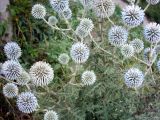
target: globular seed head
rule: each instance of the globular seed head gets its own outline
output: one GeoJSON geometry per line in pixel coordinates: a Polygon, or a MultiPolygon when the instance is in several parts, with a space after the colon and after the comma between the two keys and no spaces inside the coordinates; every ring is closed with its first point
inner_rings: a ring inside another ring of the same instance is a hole
{"type": "Polygon", "coordinates": [[[115,26],[111,27],[108,33],[108,36],[109,42],[113,45],[117,47],[119,47],[123,45],[127,42],[128,36],[128,32],[124,27],[120,26],[115,26]]]}
{"type": "Polygon", "coordinates": [[[160,0],[146,0],[149,4],[154,5],[158,4],[160,1],[160,0]]]}
{"type": "Polygon", "coordinates": [[[144,20],[144,14],[145,16],[144,10],[143,10],[138,6],[134,5],[130,5],[128,6],[122,10],[122,19],[124,23],[125,24],[131,27],[135,27],[140,25],[144,20]]]}
{"type": "Polygon", "coordinates": [[[69,0],[49,0],[50,2],[50,4],[55,11],[59,13],[63,12],[64,11],[69,8],[69,0]]]}
{"type": "Polygon", "coordinates": [[[160,25],[156,23],[151,23],[147,24],[144,28],[144,36],[147,41],[151,43],[156,43],[160,41],[160,25]]]}
{"type": "Polygon", "coordinates": [[[122,55],[126,58],[132,58],[130,57],[134,56],[134,50],[133,46],[126,44],[121,47],[121,51],[122,55]]]}
{"type": "Polygon", "coordinates": [[[54,76],[54,72],[50,64],[47,63],[42,61],[41,61],[34,63],[31,67],[29,73],[31,78],[31,82],[36,86],[46,86],[53,80],[54,76]]]}
{"type": "Polygon", "coordinates": [[[7,98],[12,98],[17,96],[18,94],[18,88],[15,84],[11,83],[7,83],[3,88],[3,92],[4,96],[9,97],[7,98]]]}
{"type": "Polygon", "coordinates": [[[4,47],[4,52],[8,59],[13,59],[14,60],[18,59],[21,55],[21,49],[17,43],[15,42],[8,42],[4,47]]]}
{"type": "Polygon", "coordinates": [[[132,46],[133,46],[135,53],[140,53],[144,48],[144,44],[142,40],[138,39],[135,39],[131,41],[130,44],[132,46]]]}
{"type": "Polygon", "coordinates": [[[5,62],[4,62],[2,66],[2,70],[1,70],[3,75],[8,79],[10,80],[14,80],[18,78],[22,72],[22,68],[20,64],[17,62],[13,60],[9,60],[5,62]]]}
{"type": "Polygon", "coordinates": [[[48,23],[51,25],[56,25],[58,22],[57,18],[54,16],[50,16],[48,19],[48,23]]]}
{"type": "Polygon", "coordinates": [[[141,86],[144,80],[144,74],[142,73],[143,72],[136,68],[131,68],[125,73],[124,77],[125,81],[125,85],[126,83],[127,87],[132,88],[137,88],[141,86]]]}
{"type": "Polygon", "coordinates": [[[68,64],[68,63],[70,59],[71,58],[67,55],[69,54],[63,53],[59,55],[58,60],[61,64],[65,65],[68,64]]]}
{"type": "Polygon", "coordinates": [[[32,8],[32,9],[31,13],[34,18],[39,19],[43,19],[45,17],[46,13],[46,9],[43,5],[39,4],[35,4],[32,8]]]}
{"type": "Polygon", "coordinates": [[[88,46],[83,43],[79,42],[78,42],[74,44],[73,44],[70,50],[70,54],[73,61],[78,64],[83,63],[85,63],[89,57],[90,52],[88,47],[86,47],[88,46]]]}
{"type": "Polygon", "coordinates": [[[113,1],[111,0],[94,0],[93,9],[95,13],[97,16],[97,17],[104,18],[112,16],[115,10],[115,5],[113,1]]]}
{"type": "Polygon", "coordinates": [[[35,95],[30,92],[22,92],[22,93],[18,95],[17,101],[17,105],[19,110],[24,113],[31,113],[35,111],[37,107],[38,103],[37,100],[38,99],[34,96],[35,95]]]}
{"type": "Polygon", "coordinates": [[[96,80],[96,76],[94,72],[95,71],[84,71],[81,77],[81,80],[84,85],[93,85],[94,84],[96,80]]]}
{"type": "Polygon", "coordinates": [[[51,110],[49,111],[47,111],[44,116],[44,120],[58,120],[58,115],[55,111],[51,110]]]}

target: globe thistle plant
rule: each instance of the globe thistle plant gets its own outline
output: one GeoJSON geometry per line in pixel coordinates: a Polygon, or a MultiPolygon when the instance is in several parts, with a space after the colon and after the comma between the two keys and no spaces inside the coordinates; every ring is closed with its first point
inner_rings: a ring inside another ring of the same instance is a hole
{"type": "Polygon", "coordinates": [[[133,46],[135,53],[140,53],[144,48],[144,44],[142,40],[138,39],[135,39],[129,43],[131,44],[129,45],[133,46]]]}
{"type": "Polygon", "coordinates": [[[146,63],[150,64],[156,60],[157,56],[155,49],[152,49],[152,50],[149,48],[145,48],[144,51],[143,58],[146,63]]]}
{"type": "Polygon", "coordinates": [[[93,9],[94,10],[96,15],[98,16],[96,17],[104,18],[112,16],[115,10],[115,5],[113,1],[111,0],[94,0],[93,9]]]}
{"type": "Polygon", "coordinates": [[[52,110],[48,111],[47,111],[44,116],[44,120],[58,120],[58,116],[56,112],[52,110]]]}
{"type": "Polygon", "coordinates": [[[21,49],[17,43],[13,42],[8,42],[4,47],[4,51],[6,56],[7,56],[8,59],[15,59],[13,60],[18,59],[21,55],[21,49]]]}
{"type": "Polygon", "coordinates": [[[45,62],[40,61],[38,62],[37,62],[31,66],[29,74],[30,74],[31,80],[35,86],[46,86],[53,80],[54,76],[54,72],[51,66],[49,66],[51,65],[45,62]]]}
{"type": "Polygon", "coordinates": [[[63,53],[59,55],[58,60],[61,64],[65,65],[68,64],[68,63],[70,59],[71,58],[67,55],[69,54],[63,53]]]}
{"type": "Polygon", "coordinates": [[[94,3],[94,0],[80,0],[81,3],[85,9],[91,9],[94,3]]]}
{"type": "Polygon", "coordinates": [[[17,105],[19,110],[24,113],[31,113],[35,111],[37,107],[38,103],[37,102],[37,98],[34,96],[35,95],[30,92],[23,92],[19,95],[18,96],[17,101],[17,105]]]}
{"type": "Polygon", "coordinates": [[[96,80],[96,76],[94,72],[95,71],[84,71],[81,77],[81,80],[84,85],[93,85],[94,84],[96,80]]]}
{"type": "Polygon", "coordinates": [[[128,38],[128,32],[124,27],[120,26],[114,26],[112,27],[111,27],[108,33],[108,38],[110,43],[115,46],[118,47],[119,47],[125,44],[128,38]]]}
{"type": "Polygon", "coordinates": [[[50,2],[50,4],[55,11],[59,13],[63,12],[64,11],[69,8],[69,0],[49,0],[50,2]]]}
{"type": "Polygon", "coordinates": [[[20,75],[16,80],[18,84],[19,85],[23,85],[21,86],[25,85],[31,80],[29,75],[25,70],[24,72],[24,69],[20,75]]]}
{"type": "Polygon", "coordinates": [[[51,25],[56,25],[58,22],[57,18],[54,16],[50,16],[48,19],[48,23],[51,25]]]}
{"type": "Polygon", "coordinates": [[[46,13],[46,9],[43,5],[39,4],[35,4],[32,8],[32,9],[31,13],[34,18],[39,19],[43,19],[45,17],[46,13]]]}
{"type": "Polygon", "coordinates": [[[160,25],[156,23],[151,23],[147,24],[144,28],[144,35],[145,39],[151,43],[156,43],[160,41],[160,25]]]}
{"type": "Polygon", "coordinates": [[[125,85],[126,83],[127,87],[132,88],[139,88],[142,84],[144,80],[144,76],[142,72],[143,71],[138,70],[140,69],[135,68],[131,68],[125,73],[124,77],[125,81],[125,85]]]}
{"type": "Polygon", "coordinates": [[[78,64],[83,63],[85,63],[89,57],[90,52],[88,47],[83,43],[79,42],[78,42],[74,44],[73,44],[70,51],[70,54],[73,61],[78,64]]]}
{"type": "Polygon", "coordinates": [[[160,1],[160,0],[146,0],[149,4],[154,5],[158,4],[160,1]]]}
{"type": "Polygon", "coordinates": [[[12,98],[17,96],[18,94],[18,88],[15,84],[11,83],[7,83],[3,88],[3,92],[4,96],[9,97],[7,98],[12,98]]]}
{"type": "Polygon", "coordinates": [[[20,75],[22,73],[22,69],[21,65],[17,62],[12,60],[7,60],[9,61],[4,62],[2,66],[2,74],[7,78],[5,79],[13,80],[17,79],[20,75]]]}
{"type": "Polygon", "coordinates": [[[126,58],[132,58],[130,57],[134,56],[134,49],[132,45],[126,44],[121,47],[121,52],[125,59],[126,58]]]}
{"type": "Polygon", "coordinates": [[[122,19],[125,25],[126,24],[127,26],[134,27],[139,26],[144,20],[144,14],[145,16],[144,10],[142,10],[139,6],[133,5],[129,5],[131,6],[127,6],[124,10],[123,8],[122,15],[122,19]]]}

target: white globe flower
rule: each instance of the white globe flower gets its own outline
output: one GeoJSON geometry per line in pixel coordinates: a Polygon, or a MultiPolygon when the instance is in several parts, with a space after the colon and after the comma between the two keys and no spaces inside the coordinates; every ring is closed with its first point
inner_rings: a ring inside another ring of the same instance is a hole
{"type": "Polygon", "coordinates": [[[135,27],[140,25],[144,20],[144,14],[145,16],[144,10],[143,10],[138,6],[132,5],[127,6],[124,10],[123,8],[122,15],[122,19],[125,24],[131,27],[135,27]]]}
{"type": "Polygon", "coordinates": [[[2,66],[2,70],[1,70],[3,75],[8,79],[10,80],[14,80],[18,78],[22,72],[22,68],[20,64],[15,61],[11,60],[7,60],[9,61],[4,62],[2,66]]]}
{"type": "Polygon", "coordinates": [[[64,53],[62,54],[60,54],[59,58],[58,56],[58,60],[61,64],[65,65],[68,64],[69,60],[70,60],[70,56],[69,58],[68,54],[64,53]]]}
{"type": "Polygon", "coordinates": [[[35,95],[30,92],[23,92],[19,95],[18,96],[17,101],[17,105],[19,110],[24,113],[31,113],[35,111],[37,107],[38,103],[37,102],[37,98],[34,96],[35,95]]]}
{"type": "Polygon", "coordinates": [[[125,84],[130,88],[137,88],[141,86],[144,80],[144,76],[142,72],[143,71],[138,70],[140,69],[135,68],[131,68],[125,73],[124,77],[125,81],[125,84]]]}
{"type": "Polygon", "coordinates": [[[31,13],[34,18],[39,19],[43,19],[45,17],[46,13],[46,9],[43,5],[39,4],[35,4],[32,8],[32,9],[31,13]]]}
{"type": "Polygon", "coordinates": [[[73,61],[78,64],[83,63],[85,63],[89,57],[89,52],[90,54],[89,48],[84,44],[80,42],[76,42],[78,43],[73,44],[70,51],[70,54],[73,61]]]}
{"type": "Polygon", "coordinates": [[[15,42],[8,42],[4,47],[4,51],[6,56],[7,56],[8,59],[14,59],[12,60],[18,59],[21,55],[21,49],[17,43],[15,42]]]}
{"type": "Polygon", "coordinates": [[[146,0],[149,4],[154,5],[158,4],[160,1],[160,0],[146,0]]]}
{"type": "Polygon", "coordinates": [[[93,85],[94,84],[96,80],[96,76],[94,72],[95,71],[84,71],[81,77],[81,80],[84,85],[93,85]]]}
{"type": "Polygon", "coordinates": [[[130,57],[134,56],[134,50],[133,46],[126,44],[121,47],[121,51],[122,55],[126,58],[132,58],[130,57]]]}
{"type": "Polygon", "coordinates": [[[37,62],[31,66],[29,74],[30,74],[31,80],[35,86],[46,86],[53,80],[54,76],[54,72],[51,66],[49,66],[51,65],[45,62],[40,61],[38,62],[37,62]]]}
{"type": "Polygon", "coordinates": [[[94,0],[93,9],[95,12],[97,16],[97,17],[104,18],[112,16],[115,10],[115,5],[113,1],[111,0],[94,0]]]}
{"type": "Polygon", "coordinates": [[[111,27],[108,33],[108,36],[109,42],[113,45],[117,47],[119,47],[123,45],[127,42],[128,36],[128,32],[124,27],[120,26],[115,26],[111,27]]]}
{"type": "Polygon", "coordinates": [[[131,44],[129,45],[133,46],[135,53],[140,53],[144,48],[144,44],[142,40],[138,39],[135,39],[129,43],[131,44]]]}
{"type": "Polygon", "coordinates": [[[11,83],[7,83],[3,88],[3,92],[4,96],[9,97],[7,98],[12,98],[17,96],[18,94],[18,88],[15,84],[11,83]]]}
{"type": "Polygon", "coordinates": [[[44,120],[58,120],[58,116],[56,112],[52,110],[48,111],[47,111],[44,116],[44,120]]]}

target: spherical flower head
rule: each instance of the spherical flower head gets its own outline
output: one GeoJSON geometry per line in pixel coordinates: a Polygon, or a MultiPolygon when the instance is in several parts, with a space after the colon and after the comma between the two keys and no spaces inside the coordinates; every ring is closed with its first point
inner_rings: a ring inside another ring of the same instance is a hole
{"type": "Polygon", "coordinates": [[[125,24],[131,27],[135,27],[140,25],[144,20],[144,14],[145,16],[144,10],[143,10],[138,6],[132,5],[127,6],[124,10],[123,8],[122,15],[122,19],[125,24]]]}
{"type": "Polygon", "coordinates": [[[60,18],[61,17],[65,17],[65,19],[71,19],[72,15],[72,12],[70,8],[69,8],[65,10],[61,13],[59,13],[60,18]]]}
{"type": "Polygon", "coordinates": [[[155,49],[152,49],[152,50],[149,48],[145,48],[144,51],[143,58],[145,62],[149,64],[155,61],[157,57],[157,55],[155,49]]]}
{"type": "Polygon", "coordinates": [[[160,72],[160,59],[157,63],[157,67],[160,72]]]}
{"type": "Polygon", "coordinates": [[[35,4],[32,8],[32,9],[31,13],[34,18],[39,19],[43,19],[45,17],[46,13],[46,9],[43,5],[39,4],[35,4]]]}
{"type": "Polygon", "coordinates": [[[128,32],[124,27],[120,26],[115,26],[111,27],[111,28],[108,33],[108,38],[110,43],[115,46],[118,47],[119,47],[125,44],[128,38],[128,32]]]}
{"type": "Polygon", "coordinates": [[[7,98],[12,98],[17,96],[18,94],[18,88],[15,84],[11,83],[7,83],[3,88],[3,92],[4,96],[9,97],[7,98]]]}
{"type": "Polygon", "coordinates": [[[142,72],[143,71],[138,70],[140,69],[135,68],[131,68],[125,73],[124,77],[125,81],[125,84],[130,88],[139,88],[142,84],[144,80],[144,76],[142,72]]]}
{"type": "Polygon", "coordinates": [[[121,51],[122,55],[126,58],[132,58],[130,57],[134,56],[134,50],[133,46],[126,44],[121,47],[121,51]]]}
{"type": "Polygon", "coordinates": [[[16,42],[8,42],[4,47],[4,51],[6,56],[7,56],[8,59],[18,59],[21,55],[21,48],[19,46],[16,42]]]}
{"type": "Polygon", "coordinates": [[[67,65],[70,59],[71,58],[67,55],[69,54],[63,53],[59,55],[58,60],[61,64],[66,65],[67,65]]]}
{"type": "Polygon", "coordinates": [[[154,5],[158,4],[160,1],[160,0],[146,0],[149,4],[154,5]]]}
{"type": "Polygon", "coordinates": [[[138,39],[135,39],[129,43],[131,44],[129,45],[133,46],[135,53],[140,53],[144,48],[144,44],[142,40],[138,39]]]}
{"type": "Polygon", "coordinates": [[[96,80],[96,76],[94,72],[95,71],[84,71],[81,77],[81,80],[84,85],[93,85],[94,84],[96,80]]]}
{"type": "Polygon", "coordinates": [[[17,62],[12,60],[7,60],[9,61],[4,62],[2,66],[2,74],[7,78],[5,79],[13,80],[17,79],[20,75],[22,73],[22,69],[21,65],[17,62]]]}
{"type": "Polygon", "coordinates": [[[88,46],[83,43],[79,42],[78,42],[74,44],[73,44],[70,51],[70,54],[73,61],[78,64],[83,63],[85,63],[89,57],[90,51],[88,47],[86,47],[88,46]]]}
{"type": "Polygon", "coordinates": [[[17,105],[19,110],[24,113],[31,113],[35,111],[37,107],[38,103],[37,102],[37,98],[34,96],[35,95],[30,92],[23,92],[19,95],[18,96],[17,101],[17,105]]]}
{"type": "Polygon", "coordinates": [[[98,16],[96,17],[104,18],[112,16],[115,10],[115,5],[113,1],[111,0],[94,0],[93,9],[94,10],[96,15],[98,16]]]}
{"type": "Polygon", "coordinates": [[[21,86],[25,85],[31,80],[29,74],[25,71],[23,70],[19,77],[17,79],[16,78],[18,85],[23,85],[21,86]]]}
{"type": "Polygon", "coordinates": [[[151,23],[147,24],[144,28],[144,35],[145,39],[151,43],[155,43],[160,41],[160,25],[156,23],[151,23]]]}
{"type": "Polygon", "coordinates": [[[51,25],[56,25],[58,22],[57,18],[54,16],[50,16],[48,19],[48,23],[51,25]]]}
{"type": "Polygon", "coordinates": [[[53,80],[54,76],[54,72],[50,64],[47,63],[42,61],[40,61],[35,63],[31,66],[30,70],[29,75],[30,73],[31,80],[35,86],[46,86],[53,80]]]}
{"type": "Polygon", "coordinates": [[[81,3],[85,9],[91,9],[94,3],[94,0],[80,0],[81,3]]]}
{"type": "Polygon", "coordinates": [[[59,13],[63,12],[64,11],[69,8],[69,0],[49,0],[50,2],[50,4],[55,11],[59,13]]]}
{"type": "Polygon", "coordinates": [[[58,120],[58,116],[56,112],[52,110],[48,111],[47,111],[44,116],[44,120],[58,120]]]}

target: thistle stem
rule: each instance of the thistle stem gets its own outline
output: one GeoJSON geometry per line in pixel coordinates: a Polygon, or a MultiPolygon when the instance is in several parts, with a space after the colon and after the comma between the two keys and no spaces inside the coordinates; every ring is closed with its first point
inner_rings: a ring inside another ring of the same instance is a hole
{"type": "Polygon", "coordinates": [[[144,8],[144,12],[149,8],[150,4],[146,4],[148,5],[144,8]]]}

